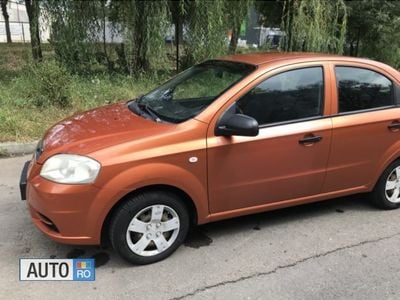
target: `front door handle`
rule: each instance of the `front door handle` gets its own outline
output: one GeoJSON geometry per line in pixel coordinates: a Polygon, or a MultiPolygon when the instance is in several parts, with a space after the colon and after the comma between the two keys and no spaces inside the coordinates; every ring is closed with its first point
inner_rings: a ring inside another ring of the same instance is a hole
{"type": "Polygon", "coordinates": [[[322,137],[321,136],[317,136],[311,135],[313,136],[307,136],[302,139],[299,140],[299,144],[304,145],[313,144],[318,142],[322,140],[322,137]]]}
{"type": "Polygon", "coordinates": [[[388,124],[388,129],[392,131],[399,131],[400,129],[400,122],[398,121],[393,121],[389,126],[388,124]]]}

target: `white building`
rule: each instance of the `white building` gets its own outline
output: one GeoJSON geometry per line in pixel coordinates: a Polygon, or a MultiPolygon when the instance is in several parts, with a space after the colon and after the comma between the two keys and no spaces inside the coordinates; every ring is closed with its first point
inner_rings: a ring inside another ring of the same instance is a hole
{"type": "MultiPolygon", "coordinates": [[[[27,13],[26,8],[24,3],[13,0],[9,0],[7,6],[8,10],[10,27],[12,42],[30,42],[29,22],[27,13]]],[[[5,24],[4,20],[3,15],[0,8],[0,43],[4,43],[7,42],[5,24]]],[[[50,32],[48,28],[44,26],[40,27],[41,39],[42,42],[47,42],[50,36],[50,32]]]]}

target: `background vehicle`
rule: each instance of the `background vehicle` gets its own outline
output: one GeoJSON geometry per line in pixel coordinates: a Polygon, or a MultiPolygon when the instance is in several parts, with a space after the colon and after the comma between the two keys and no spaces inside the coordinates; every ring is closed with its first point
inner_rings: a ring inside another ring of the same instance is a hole
{"type": "Polygon", "coordinates": [[[80,114],[57,124],[47,132],[33,159],[22,176],[22,193],[25,185],[24,174],[28,173],[27,196],[34,224],[56,241],[79,244],[99,244],[103,235],[108,235],[115,249],[128,261],[139,264],[153,263],[170,255],[183,241],[191,224],[200,224],[232,217],[358,193],[371,192],[374,203],[385,209],[399,208],[400,201],[400,73],[389,66],[368,60],[337,56],[300,53],[267,53],[230,56],[195,66],[151,92],[134,101],[107,106],[80,114]]]}

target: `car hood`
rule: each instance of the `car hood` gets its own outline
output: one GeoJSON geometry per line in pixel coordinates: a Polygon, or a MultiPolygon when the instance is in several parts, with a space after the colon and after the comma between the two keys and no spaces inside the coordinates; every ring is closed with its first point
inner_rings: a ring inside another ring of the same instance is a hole
{"type": "Polygon", "coordinates": [[[57,153],[72,153],[84,155],[110,146],[159,134],[172,129],[174,124],[159,123],[149,120],[143,118],[130,111],[125,102],[113,104],[101,107],[81,113],[76,114],[56,124],[47,131],[43,140],[43,152],[38,161],[40,163],[45,161],[48,157],[57,153]]]}

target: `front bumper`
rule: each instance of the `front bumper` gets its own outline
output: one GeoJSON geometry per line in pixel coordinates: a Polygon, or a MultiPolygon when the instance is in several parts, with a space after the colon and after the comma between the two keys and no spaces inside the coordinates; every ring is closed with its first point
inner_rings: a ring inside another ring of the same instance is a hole
{"type": "Polygon", "coordinates": [[[97,220],[93,219],[93,214],[89,214],[91,209],[100,189],[92,185],[72,185],[58,184],[47,180],[39,176],[41,166],[33,162],[30,170],[24,166],[20,181],[21,197],[25,196],[27,200],[32,220],[38,229],[55,241],[68,244],[85,244],[96,245],[100,244],[100,235],[101,229],[94,226],[97,220]]]}

